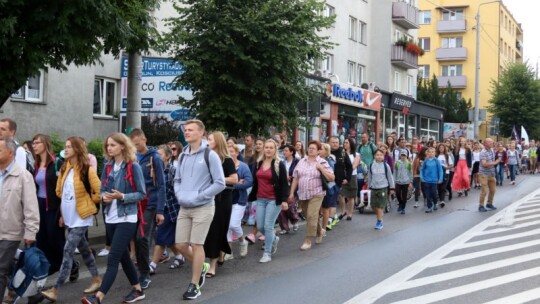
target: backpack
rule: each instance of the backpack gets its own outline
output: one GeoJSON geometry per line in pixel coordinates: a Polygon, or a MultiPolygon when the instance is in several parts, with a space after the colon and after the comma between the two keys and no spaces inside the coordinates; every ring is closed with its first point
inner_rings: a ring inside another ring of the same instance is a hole
{"type": "MultiPolygon", "coordinates": [[[[406,166],[407,170],[411,170],[412,166],[411,168],[411,164],[409,160],[406,160],[406,166]]],[[[399,166],[400,162],[398,161],[396,161],[395,166],[395,168],[399,170],[399,166]]]]}
{"type": "Polygon", "coordinates": [[[35,246],[31,246],[20,253],[14,269],[11,274],[9,288],[15,291],[16,294],[21,297],[27,297],[35,295],[44,287],[47,279],[50,265],[43,252],[35,246]]]}
{"type": "MultiPolygon", "coordinates": [[[[385,172],[385,176],[389,185],[390,188],[390,180],[388,178],[388,165],[387,163],[383,161],[385,172]]],[[[369,168],[369,172],[371,176],[373,176],[372,169],[372,165],[373,167],[374,162],[370,164],[369,168]]]]}
{"type": "MultiPolygon", "coordinates": [[[[206,165],[208,169],[209,174],[211,183],[213,184],[213,178],[211,173],[209,160],[210,148],[207,147],[204,152],[204,158],[206,165]]],[[[182,153],[179,160],[178,164],[178,168],[180,168],[185,155],[185,153],[182,153]]]]}
{"type": "MultiPolygon", "coordinates": [[[[34,177],[35,174],[35,161],[30,151],[27,151],[23,149],[26,155],[26,170],[30,172],[34,177]]],[[[19,147],[23,148],[22,147],[22,146],[17,143],[15,151],[15,154],[19,147]]]]}

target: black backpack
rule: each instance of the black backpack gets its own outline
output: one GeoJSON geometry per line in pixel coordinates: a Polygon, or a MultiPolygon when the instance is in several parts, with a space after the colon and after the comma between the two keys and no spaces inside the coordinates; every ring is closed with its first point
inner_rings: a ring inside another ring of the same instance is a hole
{"type": "MultiPolygon", "coordinates": [[[[31,152],[24,150],[24,147],[23,149],[26,155],[26,170],[30,172],[34,177],[35,174],[35,168],[34,159],[31,153],[31,152]]],[[[16,152],[19,148],[20,146],[22,149],[22,146],[18,144],[17,144],[15,152],[16,155],[16,152]]]]}

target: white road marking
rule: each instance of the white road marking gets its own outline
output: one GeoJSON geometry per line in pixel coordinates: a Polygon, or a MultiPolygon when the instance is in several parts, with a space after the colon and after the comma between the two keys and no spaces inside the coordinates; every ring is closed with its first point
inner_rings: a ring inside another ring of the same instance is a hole
{"type": "Polygon", "coordinates": [[[526,291],[506,297],[502,298],[492,301],[484,303],[485,304],[510,304],[508,303],[517,304],[526,303],[535,300],[540,299],[540,288],[530,290],[526,291]]]}
{"type": "Polygon", "coordinates": [[[509,227],[492,229],[483,231],[484,232],[479,233],[479,235],[486,235],[498,233],[502,232],[506,232],[523,228],[540,224],[540,220],[536,220],[538,221],[533,221],[509,227]]]}
{"type": "Polygon", "coordinates": [[[532,230],[514,234],[491,238],[472,242],[468,242],[464,244],[459,247],[460,249],[467,248],[491,244],[509,240],[536,235],[540,234],[540,229],[534,229],[536,230],[532,230]]]}

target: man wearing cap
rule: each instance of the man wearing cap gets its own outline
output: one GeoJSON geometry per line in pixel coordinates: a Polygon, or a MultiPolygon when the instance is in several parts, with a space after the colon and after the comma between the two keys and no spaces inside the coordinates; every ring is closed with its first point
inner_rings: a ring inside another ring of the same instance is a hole
{"type": "Polygon", "coordinates": [[[408,189],[412,186],[413,176],[411,163],[408,159],[407,154],[407,149],[402,149],[399,154],[399,158],[394,164],[394,172],[395,188],[396,196],[399,203],[398,213],[405,214],[405,208],[407,200],[408,189]]]}

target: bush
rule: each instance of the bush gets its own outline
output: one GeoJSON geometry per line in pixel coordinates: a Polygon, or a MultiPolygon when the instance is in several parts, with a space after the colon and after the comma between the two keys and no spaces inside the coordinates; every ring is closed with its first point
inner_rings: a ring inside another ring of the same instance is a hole
{"type": "Polygon", "coordinates": [[[59,135],[59,134],[53,132],[49,135],[51,139],[53,150],[56,155],[59,155],[60,151],[62,151],[64,148],[65,144],[65,140],[61,139],[59,135]]]}
{"type": "Polygon", "coordinates": [[[162,116],[153,117],[143,117],[142,122],[142,129],[144,132],[147,139],[147,145],[156,147],[162,144],[165,144],[171,141],[179,140],[180,127],[176,121],[172,121],[162,116]]]}
{"type": "Polygon", "coordinates": [[[101,176],[102,168],[103,170],[105,160],[103,148],[104,142],[102,139],[94,139],[87,143],[87,146],[88,152],[96,156],[98,168],[97,172],[99,177],[101,176]]]}

